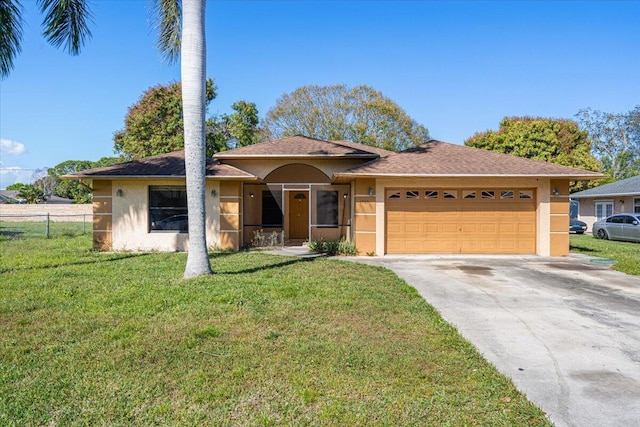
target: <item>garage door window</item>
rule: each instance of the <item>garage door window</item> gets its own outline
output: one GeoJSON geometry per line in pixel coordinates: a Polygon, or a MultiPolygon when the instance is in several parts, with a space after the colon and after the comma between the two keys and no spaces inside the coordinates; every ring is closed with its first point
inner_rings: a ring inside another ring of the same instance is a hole
{"type": "Polygon", "coordinates": [[[520,190],[519,193],[519,198],[522,199],[532,199],[533,197],[533,191],[531,190],[520,190]]]}
{"type": "Polygon", "coordinates": [[[501,190],[500,194],[500,198],[503,199],[513,199],[514,197],[514,191],[512,190],[501,190]]]}
{"type": "MultiPolygon", "coordinates": [[[[438,191],[434,190],[426,190],[425,193],[425,198],[428,199],[438,199],[439,193],[438,191]]],[[[638,201],[640,202],[640,198],[638,201]]],[[[640,206],[640,203],[639,204],[640,206]]]]}
{"type": "Polygon", "coordinates": [[[458,195],[458,192],[455,190],[450,190],[446,191],[443,191],[443,198],[446,199],[457,199],[458,195]]]}
{"type": "Polygon", "coordinates": [[[495,191],[491,190],[483,190],[481,194],[482,199],[495,199],[495,191]]]}
{"type": "Polygon", "coordinates": [[[390,199],[400,199],[401,197],[401,192],[399,191],[388,191],[387,194],[387,198],[390,199]]]}
{"type": "Polygon", "coordinates": [[[418,199],[420,194],[421,193],[417,190],[408,190],[410,191],[406,191],[406,198],[409,199],[418,199]]]}
{"type": "Polygon", "coordinates": [[[476,191],[472,190],[463,190],[463,198],[466,199],[475,199],[476,197],[476,191]]]}

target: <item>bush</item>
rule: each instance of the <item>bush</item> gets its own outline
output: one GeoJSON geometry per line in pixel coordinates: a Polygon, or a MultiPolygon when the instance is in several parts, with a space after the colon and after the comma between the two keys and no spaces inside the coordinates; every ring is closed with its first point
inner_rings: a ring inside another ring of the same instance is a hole
{"type": "Polygon", "coordinates": [[[319,253],[325,253],[330,256],[338,255],[353,256],[357,255],[357,249],[354,243],[343,239],[337,241],[311,240],[308,244],[308,248],[310,252],[319,253]]]}

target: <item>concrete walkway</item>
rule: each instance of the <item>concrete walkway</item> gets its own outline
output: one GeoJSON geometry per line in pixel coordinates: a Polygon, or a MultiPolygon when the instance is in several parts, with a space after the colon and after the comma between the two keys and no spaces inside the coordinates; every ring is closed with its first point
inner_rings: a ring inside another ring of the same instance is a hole
{"type": "Polygon", "coordinates": [[[598,259],[580,255],[572,255],[568,258],[549,258],[533,256],[387,256],[381,257],[343,257],[344,260],[382,266],[392,270],[411,285],[472,343],[533,402],[542,408],[558,427],[640,426],[640,278],[612,271],[598,259]]]}

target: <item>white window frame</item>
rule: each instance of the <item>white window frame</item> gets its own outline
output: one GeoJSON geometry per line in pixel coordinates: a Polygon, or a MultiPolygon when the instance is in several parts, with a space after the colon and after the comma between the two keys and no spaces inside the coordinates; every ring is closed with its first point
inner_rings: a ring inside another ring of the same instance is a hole
{"type": "Polygon", "coordinates": [[[614,214],[615,213],[614,206],[614,200],[602,200],[595,202],[594,210],[594,214],[597,222],[598,221],[614,214]],[[598,213],[598,209],[600,206],[600,216],[598,213]],[[608,207],[610,207],[610,213],[608,213],[608,207]]]}
{"type": "Polygon", "coordinates": [[[634,198],[633,201],[633,213],[638,214],[640,214],[640,198],[634,198]]]}

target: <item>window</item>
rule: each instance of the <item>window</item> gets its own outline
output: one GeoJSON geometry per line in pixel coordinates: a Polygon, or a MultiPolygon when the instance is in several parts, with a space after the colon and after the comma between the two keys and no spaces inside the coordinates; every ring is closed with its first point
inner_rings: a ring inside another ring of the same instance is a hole
{"type": "Polygon", "coordinates": [[[520,190],[519,193],[519,199],[532,199],[533,197],[533,191],[531,190],[520,190]]]}
{"type": "Polygon", "coordinates": [[[443,191],[443,198],[446,199],[457,199],[458,192],[455,190],[445,190],[447,191],[443,191]]]}
{"type": "Polygon", "coordinates": [[[476,191],[472,190],[463,190],[463,198],[466,199],[475,199],[476,197],[476,191]]]}
{"type": "Polygon", "coordinates": [[[188,232],[187,198],[186,193],[186,187],[182,186],[149,186],[149,231],[156,231],[188,232]]]}
{"type": "Polygon", "coordinates": [[[283,225],[283,214],[281,208],[282,193],[279,191],[273,193],[267,189],[262,192],[262,227],[281,228],[283,225]]]}
{"type": "Polygon", "coordinates": [[[426,190],[425,193],[425,198],[428,199],[437,199],[438,197],[438,191],[434,190],[426,190]]]}
{"type": "Polygon", "coordinates": [[[419,198],[419,191],[417,190],[410,190],[406,191],[406,198],[409,199],[415,199],[419,198]]]}
{"type": "Polygon", "coordinates": [[[503,199],[513,199],[514,197],[514,191],[512,190],[501,190],[500,193],[500,198],[503,199]]]}
{"type": "Polygon", "coordinates": [[[401,198],[401,192],[399,191],[388,191],[387,194],[387,198],[390,199],[397,199],[401,198]]]}
{"type": "Polygon", "coordinates": [[[607,201],[605,202],[595,202],[596,217],[596,221],[603,219],[612,215],[613,215],[613,202],[611,201],[607,201]]]}
{"type": "Polygon", "coordinates": [[[621,224],[624,223],[624,216],[612,216],[614,217],[607,218],[606,222],[609,223],[617,224],[621,224]]]}
{"type": "Polygon", "coordinates": [[[317,191],[317,223],[319,226],[332,227],[338,227],[338,214],[339,210],[338,205],[338,191],[317,191]]]}
{"type": "Polygon", "coordinates": [[[640,214],[640,198],[635,198],[633,202],[633,212],[637,214],[640,214]]]}
{"type": "Polygon", "coordinates": [[[481,193],[482,200],[483,199],[495,199],[495,191],[491,190],[483,190],[481,193]]]}

